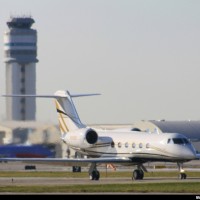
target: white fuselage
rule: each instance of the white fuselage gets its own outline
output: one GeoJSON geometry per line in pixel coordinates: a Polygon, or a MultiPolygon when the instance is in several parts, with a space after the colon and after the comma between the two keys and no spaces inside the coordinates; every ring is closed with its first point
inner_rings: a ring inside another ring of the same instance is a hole
{"type": "Polygon", "coordinates": [[[70,141],[68,139],[68,144],[77,151],[89,157],[127,157],[131,159],[133,163],[152,161],[160,161],[179,162],[183,162],[191,160],[195,158],[196,154],[194,149],[190,142],[182,135],[174,133],[161,133],[163,134],[141,132],[125,131],[126,132],[112,131],[97,131],[98,135],[98,140],[95,144],[84,147],[84,144],[82,147],[74,146],[70,145],[70,141]]]}

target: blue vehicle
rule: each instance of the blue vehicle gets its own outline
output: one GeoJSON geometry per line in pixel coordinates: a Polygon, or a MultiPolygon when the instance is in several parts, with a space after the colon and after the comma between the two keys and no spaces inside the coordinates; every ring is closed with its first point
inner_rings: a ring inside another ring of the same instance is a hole
{"type": "Polygon", "coordinates": [[[55,152],[51,150],[51,149],[46,146],[42,145],[17,145],[11,144],[13,145],[4,145],[0,146],[0,157],[20,158],[44,158],[55,157],[55,152]]]}

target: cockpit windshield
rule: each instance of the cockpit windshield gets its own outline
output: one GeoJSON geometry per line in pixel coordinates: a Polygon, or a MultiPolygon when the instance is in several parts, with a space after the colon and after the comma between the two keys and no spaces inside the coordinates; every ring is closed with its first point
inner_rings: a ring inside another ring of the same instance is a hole
{"type": "Polygon", "coordinates": [[[185,138],[181,138],[183,139],[185,144],[188,144],[190,142],[185,138]]]}
{"type": "Polygon", "coordinates": [[[185,138],[172,138],[173,143],[175,144],[184,145],[182,144],[187,144],[190,142],[185,138]]]}
{"type": "Polygon", "coordinates": [[[172,139],[175,145],[176,144],[184,144],[184,140],[183,142],[182,138],[174,138],[172,139]]]}

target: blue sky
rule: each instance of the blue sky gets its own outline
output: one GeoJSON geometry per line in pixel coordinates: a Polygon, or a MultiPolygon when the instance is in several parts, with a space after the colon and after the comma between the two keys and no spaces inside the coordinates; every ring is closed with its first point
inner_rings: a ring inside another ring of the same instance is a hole
{"type": "MultiPolygon", "coordinates": [[[[0,93],[5,93],[5,65],[3,61],[3,33],[7,29],[6,22],[11,16],[31,15],[35,21],[33,28],[38,30],[38,56],[39,62],[37,66],[37,94],[51,94],[60,89],[68,90],[72,93],[85,93],[96,92],[103,94],[100,96],[75,99],[75,103],[82,122],[89,123],[132,123],[138,120],[158,119],[175,120],[200,120],[199,104],[200,100],[199,88],[200,82],[200,9],[200,0],[170,0],[166,1],[154,0],[44,0],[18,0],[14,1],[8,0],[0,0],[0,32],[2,36],[0,59],[0,93]]],[[[37,99],[37,119],[41,121],[48,121],[58,123],[53,101],[45,99],[37,99]]],[[[0,120],[5,119],[5,99],[0,98],[0,120]]]]}

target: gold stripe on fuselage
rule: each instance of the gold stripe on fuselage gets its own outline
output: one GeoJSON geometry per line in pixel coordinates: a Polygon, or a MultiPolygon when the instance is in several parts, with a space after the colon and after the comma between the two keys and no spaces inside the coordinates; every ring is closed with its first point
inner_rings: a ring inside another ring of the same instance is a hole
{"type": "MultiPolygon", "coordinates": [[[[65,132],[69,132],[69,130],[63,118],[62,113],[58,113],[60,120],[61,118],[61,123],[59,120],[59,123],[62,131],[63,130],[65,132]],[[61,125],[64,124],[64,127],[61,125]]],[[[59,107],[59,102],[58,104],[57,100],[55,100],[56,108],[57,110],[61,110],[59,107]]]]}

